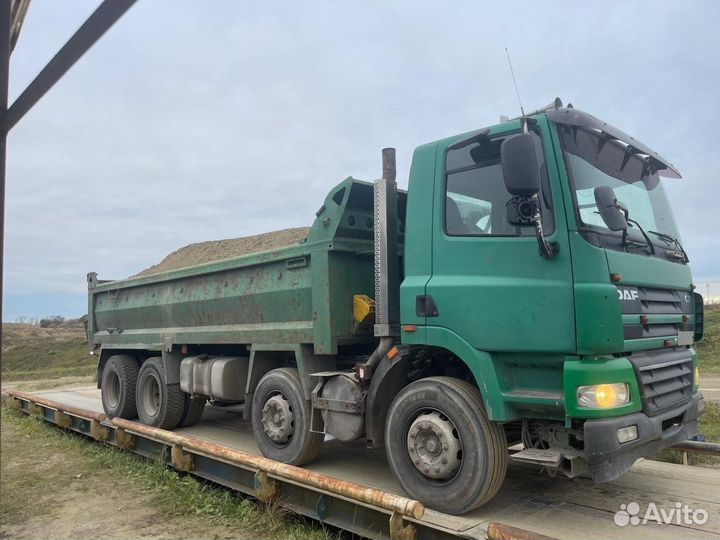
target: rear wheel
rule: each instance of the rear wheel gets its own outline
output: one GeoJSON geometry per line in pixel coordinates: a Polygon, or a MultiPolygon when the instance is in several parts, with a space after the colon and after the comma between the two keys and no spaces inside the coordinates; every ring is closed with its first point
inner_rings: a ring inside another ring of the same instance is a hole
{"type": "Polygon", "coordinates": [[[314,412],[309,401],[305,399],[301,382],[297,369],[287,368],[280,368],[268,372],[260,381],[253,395],[252,406],[252,425],[256,441],[263,455],[271,459],[294,465],[303,465],[313,460],[317,455],[324,438],[324,434],[311,431],[311,416],[314,412]]]}
{"type": "Polygon", "coordinates": [[[141,366],[137,379],[136,398],[138,415],[142,423],[163,429],[172,429],[177,426],[182,416],[184,408],[184,395],[180,388],[179,384],[167,384],[165,371],[160,357],[155,357],[147,360],[141,366]]]}
{"type": "Polygon", "coordinates": [[[138,362],[134,357],[127,355],[116,355],[110,357],[103,368],[101,382],[101,398],[104,410],[108,417],[116,417],[128,419],[137,418],[136,397],[136,386],[139,368],[138,362]]]}
{"type": "Polygon", "coordinates": [[[202,397],[191,397],[188,393],[183,393],[184,397],[184,406],[182,415],[177,427],[188,427],[194,425],[201,419],[206,403],[206,398],[202,397]]]}
{"type": "Polygon", "coordinates": [[[411,383],[399,393],[391,405],[387,419],[385,436],[387,457],[392,471],[397,481],[409,495],[430,507],[451,514],[462,514],[489,502],[498,491],[505,476],[507,464],[507,447],[503,428],[488,419],[480,393],[475,387],[462,380],[445,377],[431,377],[411,383]]]}

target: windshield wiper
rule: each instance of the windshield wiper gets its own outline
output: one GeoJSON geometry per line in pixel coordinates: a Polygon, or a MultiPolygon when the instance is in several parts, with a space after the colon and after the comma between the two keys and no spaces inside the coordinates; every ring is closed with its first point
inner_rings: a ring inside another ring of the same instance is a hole
{"type": "Polygon", "coordinates": [[[666,242],[674,244],[678,249],[678,251],[667,250],[667,256],[670,258],[681,260],[685,263],[689,263],[689,258],[683,247],[678,239],[668,234],[650,230],[648,232],[653,234],[657,236],[666,242]]]}
{"type": "MultiPolygon", "coordinates": [[[[645,231],[639,223],[635,220],[628,218],[626,214],[626,221],[631,224],[637,227],[641,233],[645,240],[650,251],[651,256],[656,254],[654,245],[649,237],[645,231]]],[[[623,243],[627,243],[627,229],[623,233],[623,243]]]]}
{"type": "MultiPolygon", "coordinates": [[[[626,206],[619,202],[615,201],[616,206],[624,215],[626,226],[622,231],[621,243],[625,248],[632,247],[639,247],[648,248],[651,255],[656,255],[654,245],[641,226],[638,222],[629,218],[629,212],[626,206]],[[627,224],[634,224],[640,231],[646,243],[642,243],[637,240],[628,237],[627,224]]],[[[595,214],[602,215],[599,211],[595,211],[595,214]]]]}
{"type": "MultiPolygon", "coordinates": [[[[624,215],[627,224],[631,224],[637,227],[645,240],[651,256],[656,254],[654,245],[651,240],[642,227],[636,220],[629,218],[629,210],[625,205],[615,200],[615,205],[624,215]]],[[[629,246],[627,226],[622,233],[622,239],[621,241],[624,246],[629,246]]]]}

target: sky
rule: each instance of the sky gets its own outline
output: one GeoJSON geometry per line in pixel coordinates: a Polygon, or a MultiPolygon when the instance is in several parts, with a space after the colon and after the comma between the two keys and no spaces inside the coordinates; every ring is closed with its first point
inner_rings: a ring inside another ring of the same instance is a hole
{"type": "MultiPolygon", "coordinates": [[[[557,96],[635,136],[678,166],[684,178],[666,182],[697,285],[720,284],[720,238],[715,221],[720,193],[720,137],[717,125],[720,120],[720,1],[477,2],[469,1],[264,2],[140,0],[13,129],[8,140],[3,321],[50,315],[79,316],[87,311],[85,275],[95,270],[101,279],[125,278],[161,260],[167,253],[192,242],[244,236],[287,227],[310,225],[329,188],[348,176],[372,181],[380,175],[380,148],[397,147],[399,185],[406,188],[412,150],[419,144],[497,123],[500,115],[518,115],[518,105],[504,50],[509,48],[525,110],[541,107],[557,96]]],[[[33,0],[11,62],[11,101],[20,93],[100,2],[33,0]]]]}

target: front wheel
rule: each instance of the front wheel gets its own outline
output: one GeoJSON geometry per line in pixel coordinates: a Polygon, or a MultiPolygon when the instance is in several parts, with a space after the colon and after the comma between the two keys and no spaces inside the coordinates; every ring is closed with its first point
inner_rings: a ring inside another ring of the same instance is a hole
{"type": "Polygon", "coordinates": [[[390,467],[397,481],[409,495],[430,507],[451,514],[462,514],[491,501],[499,489],[505,476],[507,465],[507,446],[503,428],[488,419],[480,392],[467,382],[447,377],[431,377],[411,383],[396,396],[389,410],[385,429],[386,451],[390,467]]]}
{"type": "Polygon", "coordinates": [[[309,401],[305,399],[302,385],[297,369],[287,368],[278,368],[267,373],[260,381],[253,394],[251,414],[254,436],[260,450],[265,457],[293,465],[303,465],[313,460],[317,455],[324,438],[323,434],[311,431],[311,415],[315,414],[309,401]]]}

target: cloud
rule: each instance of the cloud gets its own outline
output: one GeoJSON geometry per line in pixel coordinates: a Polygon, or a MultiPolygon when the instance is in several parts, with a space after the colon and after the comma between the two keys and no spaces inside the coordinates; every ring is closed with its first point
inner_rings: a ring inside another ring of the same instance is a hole
{"type": "MultiPolygon", "coordinates": [[[[421,143],[496,123],[500,114],[516,114],[518,108],[503,49],[510,48],[526,110],[545,104],[557,95],[637,136],[680,166],[686,178],[669,190],[695,275],[720,276],[719,236],[713,233],[713,202],[720,193],[715,177],[720,141],[715,123],[720,113],[715,93],[720,79],[720,64],[708,51],[720,50],[720,40],[713,26],[720,12],[718,3],[636,2],[622,7],[599,2],[556,2],[550,7],[529,2],[478,5],[474,2],[315,3],[175,2],[139,2],[38,104],[11,133],[9,141],[6,237],[5,320],[25,314],[23,304],[41,310],[42,298],[83,296],[87,271],[98,271],[102,279],[126,277],[162,259],[166,253],[191,242],[247,235],[290,226],[309,225],[329,188],[349,175],[369,180],[379,176],[381,147],[398,147],[400,185],[406,186],[412,150],[421,143]]],[[[11,95],[17,95],[98,3],[33,3],[13,59],[11,95]]],[[[64,314],[72,315],[84,301],[68,302],[64,314]]]]}

